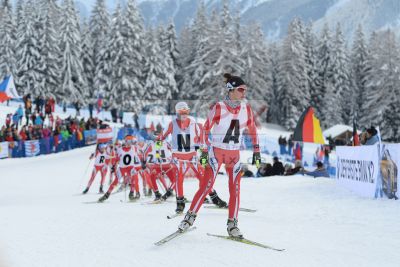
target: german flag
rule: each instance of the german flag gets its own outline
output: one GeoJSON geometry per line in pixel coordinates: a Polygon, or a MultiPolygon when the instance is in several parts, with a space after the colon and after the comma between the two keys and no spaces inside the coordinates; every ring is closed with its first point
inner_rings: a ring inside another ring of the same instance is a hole
{"type": "Polygon", "coordinates": [[[313,108],[310,106],[304,111],[299,120],[295,129],[294,134],[293,141],[305,142],[321,144],[326,144],[325,140],[323,136],[319,120],[315,116],[313,108]]]}

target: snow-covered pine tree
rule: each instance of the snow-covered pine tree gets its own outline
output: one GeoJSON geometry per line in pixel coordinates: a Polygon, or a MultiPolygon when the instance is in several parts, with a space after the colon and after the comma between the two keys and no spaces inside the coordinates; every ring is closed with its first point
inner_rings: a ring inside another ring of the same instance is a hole
{"type": "Polygon", "coordinates": [[[318,76],[317,61],[316,41],[316,37],[313,31],[312,24],[310,23],[305,26],[305,43],[306,59],[307,77],[309,85],[310,95],[310,104],[314,109],[318,118],[320,118],[321,108],[320,104],[322,100],[322,96],[319,95],[318,90],[316,84],[318,76]]]}
{"type": "MultiPolygon", "coordinates": [[[[98,68],[97,67],[101,64],[105,63],[100,61],[104,60],[104,52],[103,54],[105,48],[108,43],[107,37],[110,26],[110,20],[108,12],[105,4],[105,0],[96,0],[96,4],[94,6],[90,19],[89,26],[91,33],[91,40],[93,47],[93,62],[96,67],[94,76],[98,78],[101,74],[97,73],[98,68]]],[[[96,89],[99,89],[99,85],[95,83],[96,89]]]]}
{"type": "Polygon", "coordinates": [[[270,57],[268,53],[268,49],[266,45],[264,36],[260,24],[252,24],[244,28],[244,36],[243,51],[241,55],[242,58],[245,63],[244,68],[244,79],[246,82],[249,89],[246,96],[251,102],[253,109],[257,110],[260,108],[266,108],[272,97],[272,69],[270,57]]]}
{"type": "MultiPolygon", "coordinates": [[[[124,39],[122,35],[123,17],[120,4],[118,4],[114,11],[112,18],[111,28],[107,37],[108,41],[106,48],[107,52],[104,54],[109,54],[109,58],[107,60],[107,67],[108,65],[107,73],[100,74],[105,82],[100,88],[105,91],[104,106],[111,108],[117,108],[117,105],[122,105],[125,109],[128,100],[129,102],[129,96],[124,89],[125,88],[123,83],[127,77],[125,75],[123,61],[124,39]]],[[[100,62],[101,65],[104,62],[100,62]]]]}
{"type": "Polygon", "coordinates": [[[399,137],[394,135],[398,133],[400,128],[399,121],[396,117],[399,111],[396,107],[399,103],[398,99],[400,84],[399,65],[400,61],[399,56],[399,49],[394,32],[389,29],[383,32],[371,35],[370,47],[370,60],[371,64],[370,81],[367,85],[367,106],[370,114],[361,120],[367,127],[371,125],[380,126],[383,139],[388,140],[394,140],[399,137]]]}
{"type": "Polygon", "coordinates": [[[294,129],[302,113],[309,105],[309,84],[307,78],[305,41],[303,31],[303,23],[298,19],[294,19],[290,24],[288,28],[288,33],[283,43],[280,60],[280,66],[278,72],[278,100],[280,104],[281,118],[280,124],[284,126],[288,129],[294,129]]]}
{"type": "Polygon", "coordinates": [[[38,96],[44,91],[45,81],[45,73],[46,67],[44,58],[41,53],[43,49],[43,42],[42,37],[40,34],[42,27],[39,17],[37,13],[38,10],[34,8],[35,2],[32,0],[28,0],[24,6],[22,19],[25,20],[19,24],[20,26],[17,31],[17,43],[16,47],[17,67],[17,75],[16,84],[20,92],[24,92],[24,94],[31,93],[33,97],[38,96]]]}
{"type": "Polygon", "coordinates": [[[9,0],[2,0],[0,3],[0,57],[0,82],[7,75],[15,75],[16,71],[15,50],[16,29],[13,17],[12,8],[11,4],[9,0]]]}
{"type": "Polygon", "coordinates": [[[91,38],[90,29],[88,24],[85,19],[82,24],[81,31],[81,56],[83,71],[83,75],[86,82],[87,88],[84,88],[83,92],[84,94],[85,102],[90,103],[88,102],[93,102],[94,97],[95,99],[94,80],[95,68],[93,60],[94,59],[93,52],[93,46],[91,38]]]}
{"type": "Polygon", "coordinates": [[[211,103],[209,101],[215,101],[224,96],[226,92],[223,88],[222,80],[224,73],[228,72],[238,76],[244,74],[244,66],[245,64],[240,56],[240,51],[237,50],[239,40],[235,40],[234,25],[230,13],[228,2],[225,0],[221,14],[219,16],[215,13],[212,14],[210,27],[208,33],[208,40],[202,44],[203,48],[196,48],[196,56],[197,68],[195,68],[195,75],[193,79],[194,84],[193,87],[196,91],[194,95],[198,100],[195,106],[195,111],[202,115],[207,112],[211,103]],[[196,84],[200,85],[198,88],[196,84]]]}
{"type": "MultiPolygon", "coordinates": [[[[161,52],[161,49],[159,45],[159,40],[158,36],[155,36],[155,30],[150,28],[147,33],[147,37],[146,39],[148,44],[147,51],[147,60],[145,65],[146,81],[144,88],[145,92],[142,98],[146,101],[152,100],[152,103],[164,104],[163,99],[171,99],[171,96],[166,85],[165,79],[167,78],[167,75],[172,75],[166,73],[165,65],[166,65],[164,56],[169,56],[161,52]]],[[[169,57],[169,59],[172,64],[172,61],[169,57]]]]}
{"type": "Polygon", "coordinates": [[[170,90],[171,92],[172,99],[177,99],[179,94],[178,85],[177,87],[177,80],[180,79],[180,73],[176,72],[179,68],[179,63],[178,61],[179,57],[179,53],[177,41],[177,37],[175,29],[175,26],[172,20],[171,20],[166,27],[164,33],[161,44],[161,50],[167,53],[172,61],[172,66],[169,68],[173,68],[174,76],[174,82],[173,80],[169,79],[171,82],[176,84],[172,86],[170,90]]]}
{"type": "Polygon", "coordinates": [[[362,27],[363,26],[359,25],[356,32],[354,41],[353,43],[351,61],[351,81],[353,88],[353,96],[352,100],[354,108],[352,116],[356,116],[357,122],[361,118],[367,116],[369,112],[366,106],[366,93],[367,91],[366,86],[369,79],[368,74],[370,67],[368,61],[369,54],[362,27]]]}
{"type": "MultiPolygon", "coordinates": [[[[331,34],[329,29],[328,24],[325,24],[322,31],[317,47],[317,66],[318,74],[315,80],[315,86],[314,97],[313,101],[315,104],[315,108],[319,111],[321,124],[322,128],[327,128],[331,123],[327,117],[330,113],[338,112],[337,107],[329,105],[328,104],[331,100],[328,95],[328,88],[333,88],[332,81],[332,67],[333,63],[332,54],[332,45],[331,34]]],[[[329,91],[329,95],[333,95],[330,93],[329,91]]],[[[341,114],[339,112],[339,117],[341,114]]]]}
{"type": "Polygon", "coordinates": [[[194,81],[196,69],[200,69],[197,71],[201,72],[204,62],[199,61],[203,54],[205,42],[208,42],[209,34],[209,27],[204,1],[200,1],[193,24],[182,31],[179,45],[180,57],[178,65],[179,66],[178,73],[181,75],[178,75],[179,98],[182,99],[196,99],[195,93],[199,90],[199,86],[195,85],[199,81],[194,81]]]}
{"type": "Polygon", "coordinates": [[[267,118],[267,122],[278,124],[281,120],[280,105],[279,101],[277,77],[278,76],[279,56],[279,49],[277,43],[271,43],[268,48],[268,55],[270,55],[270,63],[267,67],[271,70],[271,98],[268,102],[267,118]]]}
{"type": "Polygon", "coordinates": [[[60,39],[59,30],[59,19],[57,15],[59,11],[59,6],[55,0],[41,0],[39,4],[42,11],[40,15],[41,22],[42,26],[40,36],[42,36],[43,48],[41,54],[44,59],[45,63],[45,84],[43,92],[43,96],[50,96],[57,97],[54,95],[61,83],[60,60],[61,56],[61,52],[59,46],[60,39]]]}
{"type": "Polygon", "coordinates": [[[61,27],[60,31],[61,35],[60,46],[62,52],[61,65],[61,79],[62,83],[56,95],[59,102],[84,104],[84,89],[87,88],[86,81],[83,74],[83,69],[81,55],[82,55],[81,46],[80,29],[77,15],[74,4],[71,0],[64,0],[63,5],[63,11],[65,16],[61,23],[61,27]]]}
{"type": "Polygon", "coordinates": [[[129,97],[127,99],[126,108],[131,109],[135,109],[141,102],[140,96],[144,93],[143,85],[144,75],[142,67],[145,63],[144,27],[142,18],[139,13],[138,8],[134,0],[128,0],[124,16],[123,17],[123,26],[121,30],[125,45],[123,48],[121,61],[121,68],[123,79],[122,83],[123,89],[129,97]]]}
{"type": "Polygon", "coordinates": [[[334,87],[334,99],[331,100],[331,102],[336,111],[334,115],[338,114],[338,116],[332,116],[332,120],[329,120],[330,126],[335,125],[341,123],[347,124],[347,125],[351,124],[352,102],[352,92],[350,86],[350,79],[349,62],[345,44],[342,31],[339,22],[336,28],[336,32],[332,48],[333,65],[332,66],[332,83],[334,87]]]}

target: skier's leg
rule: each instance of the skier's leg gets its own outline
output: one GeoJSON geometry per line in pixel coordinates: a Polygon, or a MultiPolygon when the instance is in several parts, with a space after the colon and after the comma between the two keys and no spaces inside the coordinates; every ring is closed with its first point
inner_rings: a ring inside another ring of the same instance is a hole
{"type": "Polygon", "coordinates": [[[92,172],[91,177],[89,180],[88,185],[87,183],[87,188],[90,188],[96,176],[97,172],[97,168],[95,167],[94,167],[92,172]]]}
{"type": "Polygon", "coordinates": [[[230,195],[229,202],[229,219],[237,219],[238,217],[238,213],[240,202],[240,192],[241,170],[241,165],[238,157],[237,160],[235,164],[233,165],[227,165],[226,168],[229,178],[229,191],[230,195]]]}
{"type": "Polygon", "coordinates": [[[214,154],[214,148],[211,148],[209,152],[209,163],[205,169],[204,176],[200,182],[200,186],[194,197],[191,205],[189,210],[193,213],[197,213],[201,207],[203,203],[205,198],[209,193],[212,189],[219,169],[221,167],[222,161],[219,156],[214,154]]]}

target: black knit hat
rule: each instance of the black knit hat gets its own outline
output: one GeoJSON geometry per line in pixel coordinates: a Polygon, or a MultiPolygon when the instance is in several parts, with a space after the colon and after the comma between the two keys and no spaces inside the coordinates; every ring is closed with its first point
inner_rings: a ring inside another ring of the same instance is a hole
{"type": "Polygon", "coordinates": [[[233,89],[242,85],[245,85],[245,83],[242,78],[241,78],[238,76],[233,76],[229,74],[225,73],[227,74],[224,74],[224,78],[226,79],[226,88],[229,90],[233,89]]]}

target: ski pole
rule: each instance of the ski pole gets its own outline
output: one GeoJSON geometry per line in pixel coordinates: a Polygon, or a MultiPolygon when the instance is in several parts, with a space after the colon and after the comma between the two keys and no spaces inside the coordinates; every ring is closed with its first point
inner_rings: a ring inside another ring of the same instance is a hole
{"type": "Polygon", "coordinates": [[[80,180],[79,184],[77,185],[79,186],[78,189],[78,191],[81,186],[83,179],[87,176],[87,172],[89,168],[90,164],[92,160],[92,158],[90,158],[84,173],[80,180]]]}

